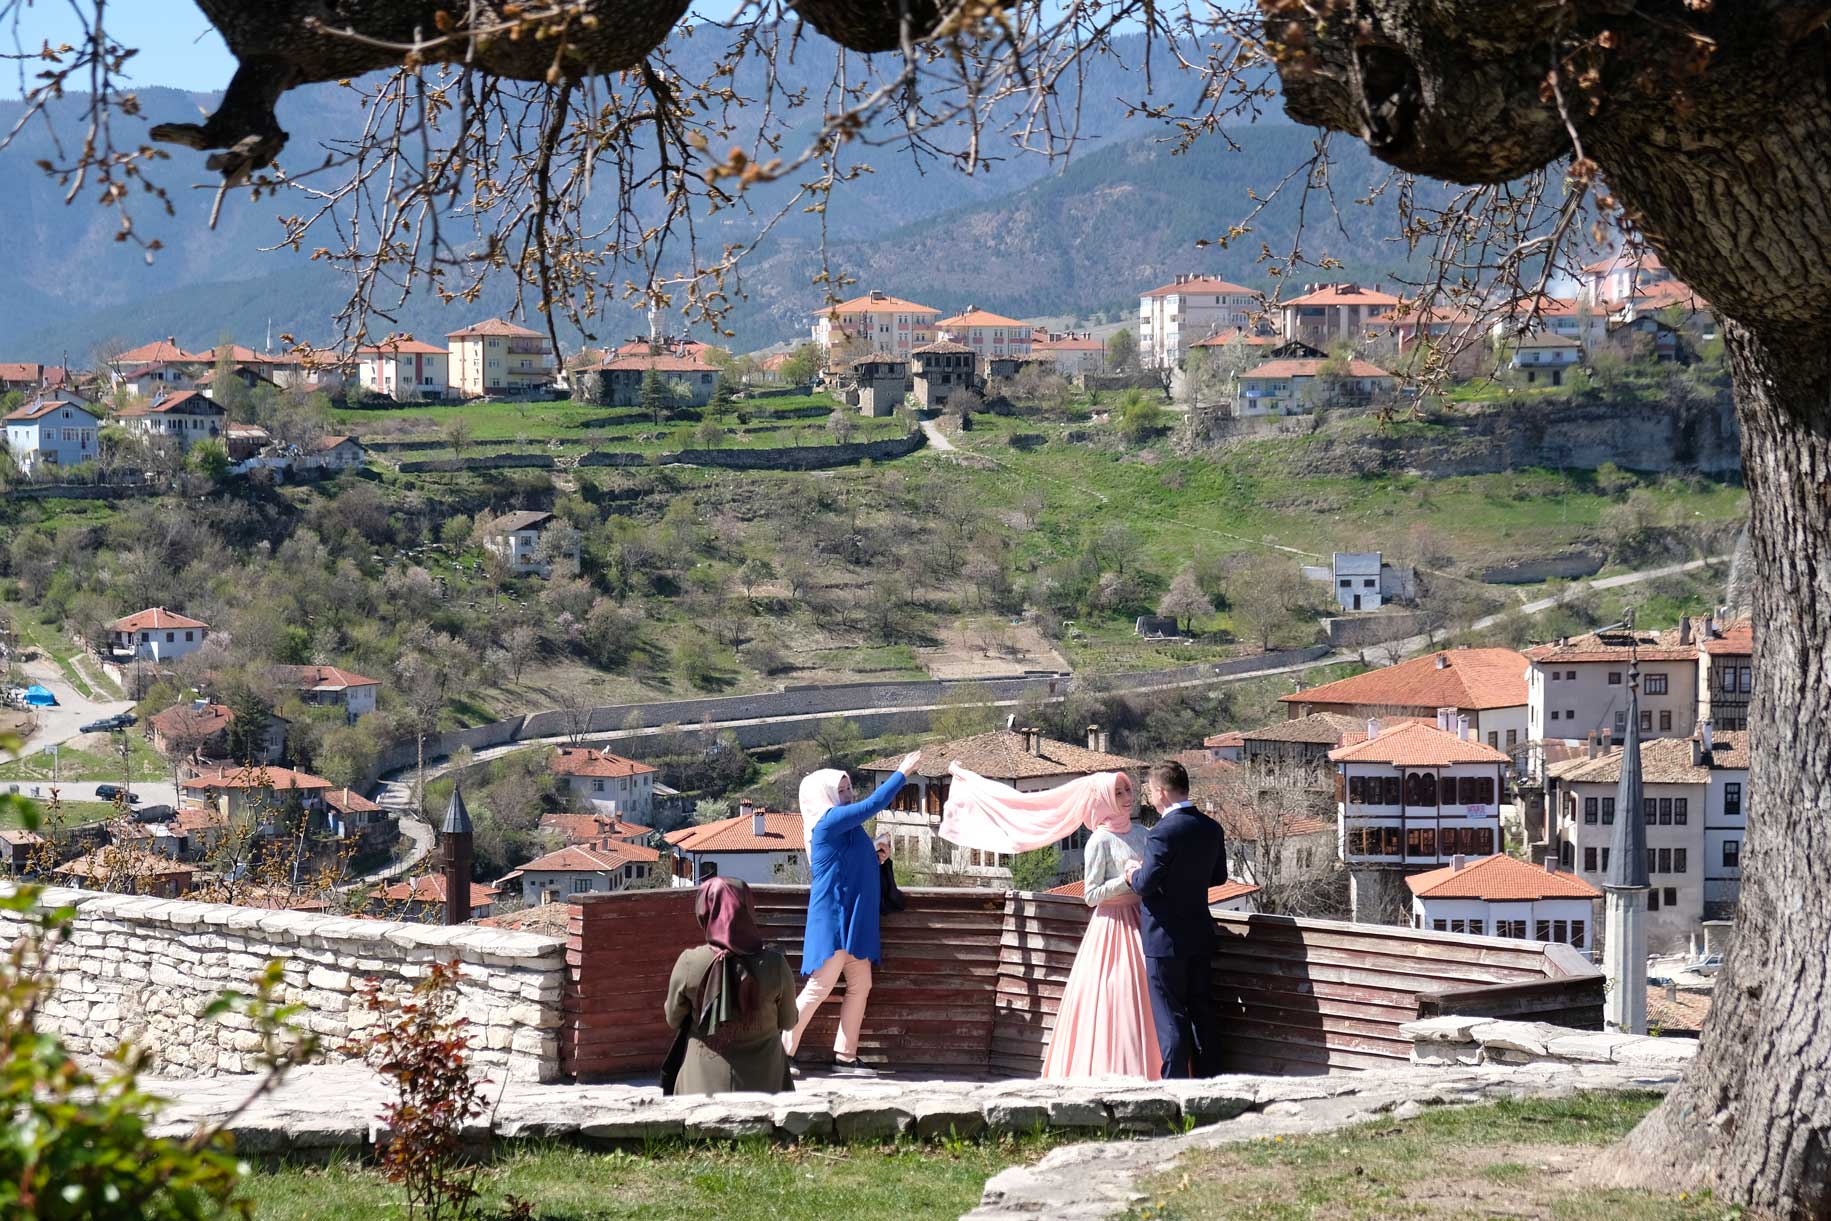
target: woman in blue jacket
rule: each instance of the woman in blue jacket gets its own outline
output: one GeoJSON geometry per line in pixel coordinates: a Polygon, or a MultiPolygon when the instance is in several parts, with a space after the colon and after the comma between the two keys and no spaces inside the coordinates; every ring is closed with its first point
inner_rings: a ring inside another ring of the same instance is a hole
{"type": "Polygon", "coordinates": [[[867,799],[855,802],[850,776],[832,768],[811,773],[800,784],[800,802],[807,842],[810,889],[801,971],[809,977],[797,1000],[797,1021],[794,1030],[784,1033],[784,1046],[792,1058],[811,1017],[842,977],[846,981],[835,1048],[838,1075],[871,1075],[858,1061],[859,1034],[872,982],[872,966],[881,960],[879,867],[873,843],[862,825],[887,807],[920,757],[918,751],[907,756],[896,771],[867,799]]]}

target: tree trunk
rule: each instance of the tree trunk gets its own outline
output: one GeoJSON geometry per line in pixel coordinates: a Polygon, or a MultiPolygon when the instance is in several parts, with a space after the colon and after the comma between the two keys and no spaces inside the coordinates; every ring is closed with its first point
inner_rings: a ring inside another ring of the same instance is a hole
{"type": "Polygon", "coordinates": [[[1831,325],[1758,335],[1730,323],[1724,333],[1737,389],[1754,558],[1755,688],[1752,695],[1749,823],[1735,941],[1717,983],[1698,1058],[1673,1093],[1632,1135],[1628,1146],[1644,1160],[1635,1175],[1648,1182],[1697,1181],[1729,1199],[1778,1216],[1831,1216],[1831,769],[1831,529],[1831,325]]]}

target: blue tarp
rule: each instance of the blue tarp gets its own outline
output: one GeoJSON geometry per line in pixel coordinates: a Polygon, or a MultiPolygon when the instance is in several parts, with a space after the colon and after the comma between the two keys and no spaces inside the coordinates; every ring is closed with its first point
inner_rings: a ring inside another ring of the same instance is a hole
{"type": "Polygon", "coordinates": [[[55,695],[42,685],[34,684],[26,689],[24,697],[26,704],[39,707],[56,705],[57,701],[55,695]]]}

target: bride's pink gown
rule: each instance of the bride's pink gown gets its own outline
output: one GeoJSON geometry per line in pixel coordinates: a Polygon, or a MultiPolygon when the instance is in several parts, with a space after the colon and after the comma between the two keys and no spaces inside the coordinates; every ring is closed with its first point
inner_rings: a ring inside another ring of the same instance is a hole
{"type": "Polygon", "coordinates": [[[1094,908],[1083,941],[1071,969],[1041,1071],[1042,1078],[1060,1078],[1123,1075],[1160,1079],[1162,1059],[1151,1008],[1139,922],[1140,898],[1129,893],[1106,900],[1094,908]]]}

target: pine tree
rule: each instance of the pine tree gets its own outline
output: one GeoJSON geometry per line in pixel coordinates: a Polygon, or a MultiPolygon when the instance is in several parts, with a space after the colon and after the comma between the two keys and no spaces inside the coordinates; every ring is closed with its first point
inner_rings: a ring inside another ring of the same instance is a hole
{"type": "Polygon", "coordinates": [[[675,406],[674,394],[656,369],[650,368],[645,375],[640,386],[639,405],[642,410],[650,414],[652,423],[659,426],[675,406]]]}

